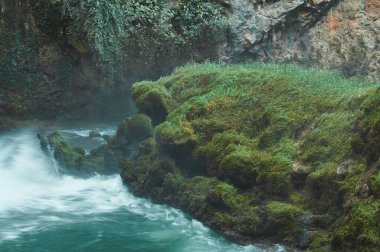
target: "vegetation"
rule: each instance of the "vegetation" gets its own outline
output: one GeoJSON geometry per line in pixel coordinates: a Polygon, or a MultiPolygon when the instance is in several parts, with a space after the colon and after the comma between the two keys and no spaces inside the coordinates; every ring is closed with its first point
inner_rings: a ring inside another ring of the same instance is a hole
{"type": "Polygon", "coordinates": [[[378,225],[379,181],[378,165],[375,161],[379,159],[378,122],[379,84],[360,80],[348,80],[333,72],[323,72],[298,66],[255,63],[255,64],[224,66],[212,64],[192,65],[177,69],[173,74],[158,81],[137,83],[133,87],[133,95],[139,108],[155,121],[154,137],[148,141],[155,141],[154,147],[133,159],[134,165],[128,169],[127,174],[140,174],[140,180],[128,175],[128,184],[133,188],[140,188],[140,195],[148,195],[158,202],[168,203],[183,209],[233,240],[239,241],[265,236],[285,243],[317,250],[321,248],[344,250],[355,247],[364,251],[379,245],[378,225]],[[163,158],[171,160],[170,165],[163,163],[163,158]]]}
{"type": "Polygon", "coordinates": [[[133,50],[137,43],[140,47],[140,53],[145,62],[151,62],[161,53],[167,53],[168,45],[176,47],[189,46],[202,36],[206,35],[217,38],[218,31],[226,27],[224,16],[226,10],[215,1],[205,1],[195,0],[175,2],[174,7],[168,1],[156,0],[134,0],[130,1],[122,0],[79,0],[49,0],[52,4],[61,6],[63,19],[67,20],[66,32],[72,45],[82,52],[93,52],[100,68],[109,74],[119,71],[122,60],[134,54],[128,50],[133,50]],[[153,51],[150,49],[162,47],[160,52],[159,49],[153,51]]]}

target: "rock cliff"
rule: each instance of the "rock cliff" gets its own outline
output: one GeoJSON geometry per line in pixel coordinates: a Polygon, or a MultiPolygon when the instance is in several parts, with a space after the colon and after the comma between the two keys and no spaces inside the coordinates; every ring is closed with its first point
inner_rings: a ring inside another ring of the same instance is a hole
{"type": "Polygon", "coordinates": [[[230,57],[237,61],[254,59],[274,61],[293,61],[316,66],[327,69],[340,69],[348,76],[359,75],[368,76],[372,79],[379,79],[380,73],[380,36],[380,2],[376,0],[363,1],[359,0],[312,0],[308,1],[296,0],[251,1],[239,0],[230,0],[231,12],[230,16],[231,28],[230,57]]]}
{"type": "Polygon", "coordinates": [[[339,69],[349,76],[367,76],[371,79],[379,79],[380,5],[378,0],[309,0],[272,0],[268,1],[254,0],[218,0],[185,2],[175,0],[166,2],[133,0],[140,5],[126,6],[131,19],[123,28],[128,34],[128,39],[116,33],[112,23],[119,20],[107,20],[110,16],[124,21],[123,13],[115,14],[112,10],[123,8],[124,2],[103,2],[95,14],[110,12],[108,16],[96,16],[95,24],[86,30],[82,27],[90,24],[80,18],[86,13],[85,4],[78,8],[73,1],[40,0],[36,1],[0,0],[0,67],[0,112],[2,116],[78,119],[89,117],[101,119],[117,117],[134,109],[130,97],[130,87],[133,82],[144,79],[155,79],[190,61],[242,62],[255,60],[277,62],[290,61],[326,69],[339,69]],[[119,55],[122,60],[112,64],[107,71],[98,66],[100,55],[103,65],[119,55]],[[112,71],[112,85],[108,79],[112,71]],[[216,20],[222,14],[225,20],[216,20]],[[100,39],[102,44],[96,44],[100,39]]]}

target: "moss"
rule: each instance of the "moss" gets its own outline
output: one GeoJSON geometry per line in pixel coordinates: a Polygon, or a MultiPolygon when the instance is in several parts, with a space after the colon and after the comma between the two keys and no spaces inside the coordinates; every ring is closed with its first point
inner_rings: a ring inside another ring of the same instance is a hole
{"type": "Polygon", "coordinates": [[[185,180],[183,184],[181,184],[180,192],[181,192],[183,198],[188,202],[187,204],[195,202],[205,202],[209,192],[220,182],[217,179],[213,178],[208,178],[201,176],[196,176],[189,179],[185,180]]]}
{"type": "Polygon", "coordinates": [[[322,163],[329,162],[335,162],[338,164],[351,155],[351,137],[352,133],[351,129],[355,119],[351,113],[334,112],[330,114],[324,114],[319,117],[312,126],[311,130],[306,133],[304,140],[300,148],[300,160],[317,166],[322,163]]]}
{"type": "Polygon", "coordinates": [[[138,148],[138,156],[144,156],[152,154],[156,151],[156,142],[154,138],[155,137],[151,137],[141,142],[138,148]]]}
{"type": "Polygon", "coordinates": [[[369,163],[375,162],[379,160],[380,154],[380,91],[380,87],[374,94],[368,97],[362,107],[362,111],[360,116],[357,121],[357,125],[360,139],[356,139],[356,141],[353,141],[354,149],[359,153],[366,156],[369,163]]]}
{"type": "Polygon", "coordinates": [[[335,212],[338,210],[337,208],[341,202],[341,193],[339,187],[338,181],[339,181],[336,171],[336,166],[333,164],[327,164],[320,167],[315,171],[310,174],[307,179],[306,185],[306,189],[309,197],[308,203],[310,210],[318,214],[325,213],[330,211],[335,212]]]}
{"type": "MultiPolygon", "coordinates": [[[[226,165],[229,163],[228,159],[232,159],[233,162],[233,155],[228,158],[226,157],[230,154],[235,150],[241,145],[246,142],[246,140],[243,135],[233,131],[229,131],[221,133],[215,134],[210,142],[208,142],[204,145],[200,146],[195,152],[197,158],[200,162],[204,163],[210,175],[219,175],[219,166],[223,159],[223,158],[227,158],[225,159],[226,165]]],[[[238,153],[234,154],[238,156],[238,153]]]]}
{"type": "Polygon", "coordinates": [[[80,148],[72,148],[68,142],[65,139],[62,134],[57,131],[48,136],[48,142],[53,151],[53,154],[55,158],[62,167],[67,169],[73,173],[77,173],[90,174],[95,172],[98,173],[106,174],[114,172],[111,167],[106,167],[105,162],[104,155],[96,155],[84,156],[84,150],[80,148]]]}
{"type": "Polygon", "coordinates": [[[148,116],[141,114],[134,114],[128,121],[126,127],[126,135],[125,135],[128,142],[134,143],[136,142],[140,142],[153,136],[153,129],[151,120],[148,116]]]}
{"type": "Polygon", "coordinates": [[[64,138],[62,134],[57,131],[47,136],[50,147],[53,149],[54,158],[55,157],[60,165],[69,169],[75,169],[78,167],[78,163],[82,156],[81,154],[73,150],[69,144],[64,138]]]}
{"type": "Polygon", "coordinates": [[[223,229],[233,228],[231,227],[233,226],[235,221],[233,217],[227,213],[217,212],[213,220],[218,228],[223,229]]]}
{"type": "Polygon", "coordinates": [[[357,251],[375,251],[380,245],[380,200],[372,201],[368,202],[361,202],[354,206],[349,215],[340,219],[340,227],[334,231],[332,244],[335,249],[343,250],[348,249],[353,249],[357,251]]]}
{"type": "Polygon", "coordinates": [[[372,176],[369,182],[369,186],[371,190],[371,192],[376,196],[374,197],[380,198],[380,172],[378,172],[378,173],[372,176]]]}
{"type": "Polygon", "coordinates": [[[258,176],[256,180],[258,184],[262,186],[267,193],[282,196],[288,196],[292,187],[291,178],[292,166],[292,162],[289,160],[281,157],[271,156],[267,156],[262,159],[261,165],[261,169],[259,171],[258,176]]]}
{"type": "Polygon", "coordinates": [[[209,192],[207,196],[208,201],[214,206],[219,209],[234,209],[239,208],[239,202],[237,190],[235,187],[229,184],[222,182],[217,185],[211,190],[209,192]]]}
{"type": "Polygon", "coordinates": [[[255,184],[260,164],[260,158],[259,154],[240,147],[235,147],[236,150],[225,156],[222,160],[219,166],[219,172],[223,179],[234,184],[240,188],[249,188],[255,184]]]}
{"type": "Polygon", "coordinates": [[[266,208],[268,212],[268,222],[271,223],[271,229],[275,229],[275,233],[281,237],[288,242],[292,242],[292,241],[301,235],[303,230],[300,221],[301,217],[304,213],[303,211],[294,205],[282,202],[272,201],[267,204],[266,208]]]}
{"type": "Polygon", "coordinates": [[[155,136],[157,143],[164,145],[176,146],[180,145],[189,144],[196,141],[196,135],[195,135],[193,130],[189,124],[185,122],[184,123],[180,122],[164,122],[155,128],[155,136]]]}
{"type": "Polygon", "coordinates": [[[173,110],[175,106],[175,102],[166,88],[155,83],[151,82],[142,82],[133,85],[132,91],[132,95],[135,102],[139,110],[152,118],[154,124],[158,124],[164,121],[167,115],[173,110]]]}
{"type": "MultiPolygon", "coordinates": [[[[336,227],[331,225],[339,216],[347,216],[349,202],[356,198],[358,185],[365,185],[369,182],[370,191],[376,197],[377,186],[376,167],[362,162],[366,157],[365,150],[352,157],[353,139],[358,139],[365,148],[374,144],[377,136],[372,133],[377,120],[366,121],[359,119],[365,108],[359,109],[362,104],[373,104],[367,101],[380,84],[347,80],[336,74],[307,69],[298,66],[255,63],[256,64],[222,66],[213,64],[192,65],[179,68],[171,75],[154,82],[146,82],[135,85],[134,97],[137,103],[145,103],[144,96],[150,92],[159,93],[158,104],[171,104],[164,114],[155,129],[155,150],[141,170],[151,170],[164,157],[172,157],[179,171],[155,173],[149,179],[161,181],[156,186],[164,184],[167,189],[169,203],[182,208],[234,239],[251,239],[263,236],[293,245],[306,246],[309,240],[302,239],[304,228],[309,224],[302,221],[304,217],[318,215],[329,217],[320,225],[313,225],[310,234],[321,234],[319,238],[315,235],[311,248],[322,246],[328,248],[329,236],[322,232],[333,232],[336,227]],[[360,132],[355,136],[355,121],[360,132]],[[343,168],[344,175],[336,174],[343,168]],[[298,172],[302,173],[298,178],[293,175],[298,172]]],[[[368,113],[378,108],[375,106],[370,106],[368,113]]],[[[372,195],[363,193],[362,199],[372,195]]]]}
{"type": "Polygon", "coordinates": [[[259,138],[259,142],[258,146],[261,148],[265,148],[273,145],[277,143],[285,136],[291,136],[295,133],[293,133],[294,129],[289,121],[289,117],[285,114],[277,114],[276,113],[275,118],[273,118],[271,122],[269,122],[270,126],[265,129],[262,133],[259,138]]]}
{"type": "Polygon", "coordinates": [[[312,236],[312,240],[308,247],[308,251],[330,251],[331,249],[331,240],[330,233],[325,231],[319,231],[312,236]]]}

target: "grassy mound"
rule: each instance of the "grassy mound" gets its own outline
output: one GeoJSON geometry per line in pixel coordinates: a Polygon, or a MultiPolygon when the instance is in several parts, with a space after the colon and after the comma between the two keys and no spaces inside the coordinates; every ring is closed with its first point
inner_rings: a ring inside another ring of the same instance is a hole
{"type": "MultiPolygon", "coordinates": [[[[379,213],[374,210],[379,203],[380,106],[379,84],[358,80],[348,80],[335,73],[307,69],[294,65],[278,65],[257,63],[246,65],[220,66],[213,64],[192,65],[178,69],[171,75],[156,82],[143,82],[133,85],[133,95],[140,110],[151,118],[155,125],[154,138],[149,140],[151,148],[137,156],[123,173],[126,180],[141,195],[148,195],[158,202],[168,203],[183,209],[233,240],[244,243],[263,237],[304,248],[317,249],[322,247],[367,249],[380,246],[378,218],[379,213]],[[368,213],[362,213],[361,209],[368,209],[368,213]],[[360,223],[363,227],[357,228],[360,223]]],[[[141,148],[146,150],[146,140],[141,148]]]]}

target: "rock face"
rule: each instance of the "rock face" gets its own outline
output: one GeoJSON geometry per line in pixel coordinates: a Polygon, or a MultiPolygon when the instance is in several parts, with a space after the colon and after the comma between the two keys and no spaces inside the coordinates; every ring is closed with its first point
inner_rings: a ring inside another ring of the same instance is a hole
{"type": "Polygon", "coordinates": [[[230,58],[237,61],[254,59],[274,61],[294,61],[318,66],[328,69],[339,69],[349,76],[358,75],[368,76],[372,79],[380,79],[380,40],[379,36],[380,32],[380,4],[378,0],[361,1],[357,0],[319,0],[315,1],[291,0],[257,1],[232,0],[230,2],[232,12],[230,17],[231,23],[231,31],[230,58]]]}
{"type": "MultiPolygon", "coordinates": [[[[120,70],[113,74],[113,84],[110,84],[106,73],[97,66],[96,53],[91,52],[86,41],[74,40],[67,35],[73,20],[62,17],[60,1],[42,1],[0,0],[0,116],[43,118],[81,119],[87,117],[106,119],[106,117],[118,117],[134,107],[130,98],[130,87],[133,82],[144,79],[154,79],[191,60],[200,62],[207,60],[223,62],[237,62],[258,60],[269,61],[293,61],[328,69],[341,69],[347,76],[362,75],[378,80],[380,73],[380,37],[380,25],[379,21],[380,5],[378,0],[361,1],[357,0],[271,0],[267,1],[255,0],[210,0],[205,3],[225,9],[228,28],[216,29],[216,36],[206,27],[199,37],[178,48],[178,41],[157,37],[157,41],[147,39],[153,37],[149,25],[142,30],[146,33],[141,33],[128,41],[127,49],[128,59],[117,65],[120,70]]],[[[169,1],[167,10],[176,12],[182,5],[181,1],[169,1]]],[[[156,101],[161,107],[163,115],[170,106],[166,100],[156,101]]],[[[174,25],[173,34],[178,35],[182,29],[174,21],[166,26],[174,25]]],[[[145,106],[142,110],[151,109],[148,104],[136,103],[140,106],[145,106]]],[[[194,9],[195,13],[201,13],[200,20],[207,16],[194,9]]],[[[187,16],[177,12],[180,17],[186,21],[187,16]]],[[[150,95],[155,95],[161,90],[152,90],[150,95]]],[[[155,122],[161,118],[152,118],[155,122]]]]}
{"type": "Polygon", "coordinates": [[[62,29],[64,22],[58,9],[52,7],[49,1],[28,1],[0,0],[0,116],[7,116],[23,118],[49,118],[76,119],[91,118],[96,119],[100,116],[105,119],[125,112],[129,106],[127,101],[121,98],[129,95],[127,82],[118,81],[114,86],[108,84],[104,76],[89,53],[76,49],[66,38],[62,29]]]}

